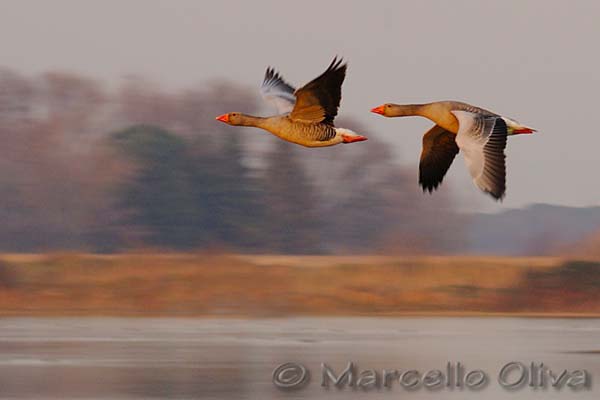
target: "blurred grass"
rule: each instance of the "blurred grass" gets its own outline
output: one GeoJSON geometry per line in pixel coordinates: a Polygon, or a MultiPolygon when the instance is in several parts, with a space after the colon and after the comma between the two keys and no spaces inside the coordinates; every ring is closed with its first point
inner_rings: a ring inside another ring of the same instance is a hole
{"type": "Polygon", "coordinates": [[[514,315],[600,315],[599,280],[600,264],[592,262],[573,263],[557,258],[358,256],[354,257],[320,256],[232,255],[208,253],[132,253],[117,255],[96,255],[76,253],[33,255],[0,254],[0,315],[54,315],[227,316],[344,315],[457,315],[498,313],[514,315]]]}

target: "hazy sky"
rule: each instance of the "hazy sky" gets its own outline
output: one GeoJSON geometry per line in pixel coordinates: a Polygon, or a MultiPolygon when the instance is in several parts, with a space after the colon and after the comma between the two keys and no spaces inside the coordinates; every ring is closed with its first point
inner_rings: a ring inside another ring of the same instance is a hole
{"type": "Polygon", "coordinates": [[[79,72],[113,83],[129,73],[144,75],[174,89],[203,83],[215,78],[225,78],[247,86],[259,85],[267,64],[277,67],[292,84],[299,85],[318,75],[337,53],[349,61],[349,72],[343,88],[341,115],[359,119],[367,128],[365,135],[375,131],[396,148],[399,162],[417,166],[422,135],[432,124],[420,118],[385,119],[369,113],[369,109],[384,102],[408,103],[455,99],[479,105],[537,128],[541,133],[510,138],[508,146],[508,188],[506,200],[499,205],[481,194],[470,182],[462,157],[456,159],[446,178],[454,183],[442,187],[460,195],[467,206],[491,211],[541,202],[579,206],[600,205],[600,186],[598,182],[600,135],[594,119],[599,116],[600,70],[600,1],[398,1],[222,1],[78,0],[22,1],[0,0],[0,65],[31,74],[56,69],[79,72]]]}

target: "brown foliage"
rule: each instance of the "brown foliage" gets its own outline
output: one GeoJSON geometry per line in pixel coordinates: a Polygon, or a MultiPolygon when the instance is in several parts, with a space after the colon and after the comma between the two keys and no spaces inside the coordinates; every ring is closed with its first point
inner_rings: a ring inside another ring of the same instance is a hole
{"type": "Polygon", "coordinates": [[[243,256],[212,253],[143,253],[104,256],[70,253],[30,256],[3,255],[3,259],[10,267],[13,284],[0,288],[0,314],[7,315],[220,315],[245,316],[322,315],[391,315],[422,314],[507,313],[551,314],[556,313],[600,313],[600,300],[597,295],[573,307],[567,305],[567,299],[577,300],[578,285],[585,285],[580,276],[567,273],[571,280],[564,285],[572,291],[550,291],[540,303],[540,292],[527,282],[538,282],[536,287],[540,288],[538,277],[547,277],[547,282],[551,282],[571,267],[560,267],[560,260],[548,258],[424,257],[357,256],[351,257],[313,256],[243,256]]]}

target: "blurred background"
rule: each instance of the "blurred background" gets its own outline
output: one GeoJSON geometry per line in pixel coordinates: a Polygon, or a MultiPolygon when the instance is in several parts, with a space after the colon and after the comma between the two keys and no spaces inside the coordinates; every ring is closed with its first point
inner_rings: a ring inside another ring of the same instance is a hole
{"type": "MultiPolygon", "coordinates": [[[[600,186],[596,184],[600,139],[593,127],[599,81],[600,57],[594,49],[600,36],[600,4],[594,1],[414,2],[275,2],[120,1],[84,2],[65,0],[46,2],[0,0],[0,369],[0,396],[19,398],[288,398],[270,385],[270,367],[298,356],[314,366],[330,357],[345,365],[347,353],[381,368],[408,360],[428,368],[446,364],[440,354],[492,366],[507,354],[538,356],[592,368],[597,321],[553,318],[597,317],[600,309],[600,186]],[[475,188],[459,155],[438,192],[422,194],[417,182],[421,137],[432,123],[423,119],[383,119],[367,111],[383,102],[414,103],[446,99],[462,100],[514,118],[540,130],[536,135],[511,138],[507,148],[508,190],[505,202],[495,203],[475,188]],[[349,62],[338,124],[370,137],[367,143],[308,150],[254,129],[229,127],[213,117],[233,110],[265,116],[274,112],[262,103],[258,91],[266,66],[274,66],[296,87],[320,74],[336,54],[349,62]],[[577,340],[567,345],[560,339],[564,331],[577,340]],[[418,355],[414,346],[435,349],[418,355]],[[488,358],[478,355],[497,345],[488,358]]],[[[307,392],[313,399],[324,393],[307,392]]]]}

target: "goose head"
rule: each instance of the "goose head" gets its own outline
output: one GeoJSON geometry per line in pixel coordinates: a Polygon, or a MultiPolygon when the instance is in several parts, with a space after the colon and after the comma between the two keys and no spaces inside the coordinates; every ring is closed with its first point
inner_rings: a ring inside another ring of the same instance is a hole
{"type": "Polygon", "coordinates": [[[231,125],[241,125],[243,124],[244,114],[237,112],[231,112],[233,113],[229,113],[221,115],[215,118],[217,120],[225,123],[231,125]]]}
{"type": "Polygon", "coordinates": [[[382,115],[383,116],[391,116],[391,112],[394,105],[390,103],[386,103],[372,109],[371,108],[371,112],[382,115]]]}

